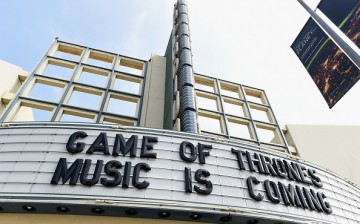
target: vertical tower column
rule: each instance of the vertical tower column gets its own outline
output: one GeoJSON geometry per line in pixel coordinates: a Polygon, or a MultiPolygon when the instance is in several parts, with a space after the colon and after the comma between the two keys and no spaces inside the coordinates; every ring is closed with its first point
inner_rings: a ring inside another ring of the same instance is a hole
{"type": "Polygon", "coordinates": [[[177,10],[177,15],[174,20],[175,42],[178,42],[179,49],[176,55],[179,59],[179,65],[176,73],[178,76],[178,89],[180,93],[180,108],[179,113],[181,128],[181,130],[185,132],[198,133],[196,107],[194,85],[194,77],[190,36],[188,13],[187,3],[186,0],[178,0],[177,4],[174,10],[177,10]]]}

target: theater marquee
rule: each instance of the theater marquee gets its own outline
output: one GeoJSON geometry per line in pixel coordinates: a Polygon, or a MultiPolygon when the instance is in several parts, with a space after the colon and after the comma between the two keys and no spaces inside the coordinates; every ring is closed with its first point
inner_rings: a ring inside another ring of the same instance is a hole
{"type": "Polygon", "coordinates": [[[359,189],[332,173],[312,164],[292,158],[288,155],[269,150],[220,139],[209,139],[199,135],[184,134],[146,129],[116,130],[87,126],[70,128],[61,126],[57,127],[38,127],[4,128],[0,129],[0,149],[1,169],[0,176],[5,182],[2,187],[2,194],[22,195],[22,194],[51,197],[51,195],[65,195],[70,198],[82,196],[102,198],[109,200],[125,200],[129,202],[136,202],[140,206],[146,206],[150,200],[160,203],[164,206],[176,203],[172,210],[181,210],[189,206],[194,210],[207,208],[211,214],[211,208],[224,207],[232,211],[234,216],[255,213],[274,218],[287,216],[289,220],[318,221],[329,223],[346,220],[348,215],[354,217],[360,217],[360,196],[359,189]],[[348,206],[352,209],[347,211],[348,206]]]}

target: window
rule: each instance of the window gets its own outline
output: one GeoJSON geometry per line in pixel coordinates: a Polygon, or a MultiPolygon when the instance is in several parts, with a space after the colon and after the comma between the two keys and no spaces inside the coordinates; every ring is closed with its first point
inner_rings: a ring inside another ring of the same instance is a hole
{"type": "Polygon", "coordinates": [[[120,61],[119,67],[119,71],[131,74],[138,75],[142,75],[144,64],[144,63],[134,60],[125,58],[121,58],[120,61]]]}
{"type": "Polygon", "coordinates": [[[230,84],[222,82],[220,83],[221,89],[221,93],[223,96],[227,96],[240,99],[241,98],[240,95],[239,87],[235,85],[230,84]]]}
{"type": "Polygon", "coordinates": [[[39,103],[35,103],[28,101],[21,101],[13,108],[12,115],[12,119],[7,119],[7,120],[15,122],[26,121],[50,121],[52,114],[54,110],[54,107],[46,104],[39,103]]]}
{"type": "Polygon", "coordinates": [[[261,90],[251,89],[246,87],[244,88],[245,92],[247,101],[254,102],[260,104],[267,104],[264,94],[261,90]]]}
{"type": "Polygon", "coordinates": [[[198,107],[203,109],[215,111],[219,111],[218,103],[217,98],[216,96],[213,96],[209,94],[203,94],[199,92],[197,94],[197,103],[198,107]]]}
{"type": "Polygon", "coordinates": [[[64,83],[58,82],[47,80],[48,79],[35,78],[35,82],[32,87],[29,94],[27,95],[30,97],[53,102],[58,102],[63,92],[63,88],[67,85],[64,83]]]}
{"type": "Polygon", "coordinates": [[[258,123],[256,123],[256,129],[259,140],[264,143],[283,144],[283,142],[280,137],[280,134],[276,126],[269,125],[258,123]]]}
{"type": "Polygon", "coordinates": [[[95,51],[90,51],[88,58],[86,62],[88,64],[100,67],[111,69],[113,64],[114,58],[115,58],[114,55],[109,54],[101,52],[95,51]]]}
{"type": "Polygon", "coordinates": [[[235,116],[240,117],[248,117],[246,113],[245,114],[244,104],[241,102],[231,100],[224,98],[224,109],[226,114],[235,116]]]}
{"type": "Polygon", "coordinates": [[[123,119],[107,116],[103,116],[102,119],[102,123],[107,124],[123,125],[126,126],[135,126],[136,122],[134,121],[129,120],[125,119],[123,119]]]}
{"type": "Polygon", "coordinates": [[[113,89],[119,91],[134,94],[140,94],[141,79],[136,78],[129,76],[117,74],[115,78],[115,81],[113,85],[113,89]]]}
{"type": "Polygon", "coordinates": [[[223,132],[223,127],[222,123],[221,116],[219,115],[204,113],[199,113],[198,117],[200,129],[202,131],[220,134],[224,133],[223,132]]]}
{"type": "Polygon", "coordinates": [[[215,88],[211,85],[208,85],[204,83],[195,83],[195,88],[198,89],[203,90],[209,92],[215,92],[214,89],[215,88]]]}
{"type": "Polygon", "coordinates": [[[70,80],[71,76],[72,76],[75,65],[70,63],[63,62],[56,60],[48,60],[46,66],[44,70],[41,74],[47,76],[66,80],[70,80]]]}
{"type": "Polygon", "coordinates": [[[107,107],[106,111],[111,113],[133,117],[137,117],[137,112],[138,100],[140,100],[136,98],[123,95],[115,94],[110,94],[110,98],[109,98],[107,107]]]}
{"type": "Polygon", "coordinates": [[[251,130],[249,122],[237,119],[228,118],[227,127],[228,127],[229,135],[233,137],[241,138],[246,139],[254,139],[252,130],[251,130]]]}
{"type": "Polygon", "coordinates": [[[213,80],[199,76],[195,76],[195,89],[199,89],[205,91],[215,93],[215,84],[214,80],[213,80]]]}
{"type": "Polygon", "coordinates": [[[84,50],[83,48],[73,46],[66,44],[61,43],[57,45],[57,48],[55,53],[54,56],[60,58],[67,59],[65,60],[79,61],[82,54],[84,50]]]}
{"type": "Polygon", "coordinates": [[[266,122],[269,122],[274,123],[274,120],[271,114],[271,112],[268,108],[256,105],[250,104],[250,107],[252,118],[255,120],[266,122]]]}
{"type": "Polygon", "coordinates": [[[104,70],[100,70],[95,68],[85,67],[83,67],[80,74],[78,78],[78,82],[94,86],[102,87],[106,87],[108,75],[110,73],[104,70]]]}
{"type": "Polygon", "coordinates": [[[89,113],[75,110],[67,109],[62,109],[60,113],[60,121],[63,122],[74,122],[89,123],[93,123],[95,119],[96,115],[94,114],[89,113]]]}
{"type": "Polygon", "coordinates": [[[89,108],[89,109],[98,110],[102,93],[101,92],[94,89],[78,87],[79,86],[73,86],[73,91],[69,91],[71,92],[70,100],[69,98],[68,104],[71,105],[78,107],[89,108]]]}

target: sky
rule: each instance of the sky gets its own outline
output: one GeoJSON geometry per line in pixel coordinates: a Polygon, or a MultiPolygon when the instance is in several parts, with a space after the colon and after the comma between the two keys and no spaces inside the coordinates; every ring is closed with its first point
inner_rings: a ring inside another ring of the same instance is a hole
{"type": "MultiPolygon", "coordinates": [[[[279,123],[283,125],[290,124],[360,125],[360,106],[359,101],[360,87],[358,83],[330,110],[318,89],[290,46],[309,17],[307,13],[296,0],[225,0],[221,1],[211,0],[188,0],[194,67],[195,72],[258,88],[265,90],[279,123]]],[[[32,71],[45,52],[57,36],[61,40],[145,60],[149,59],[151,54],[164,55],[167,44],[172,28],[172,17],[174,0],[78,0],[28,1],[14,0],[8,1],[0,0],[0,59],[19,66],[28,71],[32,71]]],[[[305,0],[314,9],[319,0],[305,0]]]]}

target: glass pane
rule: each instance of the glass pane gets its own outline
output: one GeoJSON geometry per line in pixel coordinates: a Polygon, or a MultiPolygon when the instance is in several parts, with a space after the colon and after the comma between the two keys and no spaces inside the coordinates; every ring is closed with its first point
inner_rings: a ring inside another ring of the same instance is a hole
{"type": "Polygon", "coordinates": [[[252,139],[251,138],[248,125],[237,123],[232,122],[228,122],[228,126],[229,134],[232,136],[241,138],[250,139],[252,139]]]}
{"type": "Polygon", "coordinates": [[[31,97],[40,99],[54,102],[58,102],[62,93],[63,89],[59,87],[53,86],[48,85],[40,83],[36,83],[30,92],[29,95],[31,97]]]}
{"type": "Polygon", "coordinates": [[[87,93],[75,90],[72,94],[68,104],[71,105],[78,107],[90,108],[91,109],[98,110],[99,102],[100,102],[101,96],[87,93]]]}
{"type": "Polygon", "coordinates": [[[244,109],[243,106],[238,105],[236,104],[225,102],[224,103],[225,113],[228,114],[241,117],[245,117],[244,109]]]}
{"type": "Polygon", "coordinates": [[[121,92],[126,92],[134,94],[139,94],[140,90],[140,83],[132,82],[127,80],[116,78],[115,81],[113,88],[114,90],[123,91],[121,92]]]}
{"type": "Polygon", "coordinates": [[[116,114],[134,117],[136,116],[137,103],[123,100],[112,98],[110,98],[107,109],[107,112],[110,112],[116,114]]]}
{"type": "Polygon", "coordinates": [[[50,64],[48,64],[46,68],[42,74],[48,76],[52,77],[57,78],[68,80],[69,80],[72,75],[73,71],[73,69],[56,65],[50,64]]]}
{"type": "Polygon", "coordinates": [[[78,82],[84,83],[90,85],[102,87],[105,87],[107,79],[107,77],[102,75],[97,74],[83,71],[81,74],[79,79],[78,82]]]}
{"type": "Polygon", "coordinates": [[[210,99],[205,97],[197,96],[198,107],[201,108],[214,111],[218,111],[217,102],[215,99],[210,99]]]}
{"type": "Polygon", "coordinates": [[[43,110],[26,106],[21,106],[14,119],[13,120],[14,122],[21,121],[49,121],[50,119],[51,111],[43,110]]]}
{"type": "Polygon", "coordinates": [[[60,121],[65,122],[83,122],[90,123],[94,122],[94,120],[89,118],[82,117],[68,114],[63,114],[60,120],[60,121]]]}
{"type": "Polygon", "coordinates": [[[202,131],[206,131],[210,132],[217,133],[221,134],[222,133],[221,128],[221,124],[219,119],[216,119],[203,116],[198,116],[199,120],[200,127],[202,131]]]}

